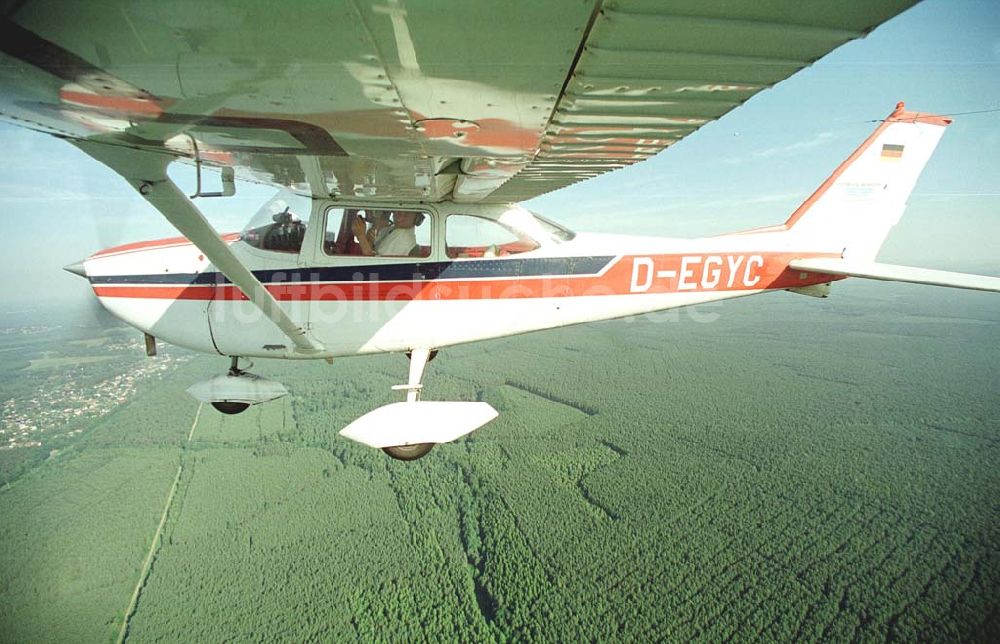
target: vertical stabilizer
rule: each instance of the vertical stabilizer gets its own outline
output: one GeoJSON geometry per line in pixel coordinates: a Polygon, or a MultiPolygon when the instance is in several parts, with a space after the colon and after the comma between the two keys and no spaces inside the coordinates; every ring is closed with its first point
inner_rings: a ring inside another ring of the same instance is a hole
{"type": "Polygon", "coordinates": [[[810,246],[819,246],[842,252],[844,258],[869,262],[874,259],[890,230],[900,218],[916,181],[937,145],[946,127],[952,122],[951,118],[906,111],[902,101],[864,143],[794,212],[785,225],[795,236],[808,241],[810,246]]]}

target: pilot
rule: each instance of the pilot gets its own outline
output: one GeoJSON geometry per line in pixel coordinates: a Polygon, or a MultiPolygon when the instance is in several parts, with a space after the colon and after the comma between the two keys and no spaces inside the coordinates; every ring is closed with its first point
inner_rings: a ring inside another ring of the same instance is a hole
{"type": "Polygon", "coordinates": [[[304,238],[306,226],[287,206],[284,210],[272,216],[273,223],[263,235],[260,246],[261,249],[285,252],[299,252],[304,238]]]}
{"type": "Polygon", "coordinates": [[[365,255],[394,256],[410,256],[418,250],[415,232],[415,227],[421,225],[425,217],[422,213],[411,211],[395,211],[392,217],[392,225],[381,233],[373,244],[364,228],[364,221],[358,217],[353,227],[354,232],[365,255]]]}

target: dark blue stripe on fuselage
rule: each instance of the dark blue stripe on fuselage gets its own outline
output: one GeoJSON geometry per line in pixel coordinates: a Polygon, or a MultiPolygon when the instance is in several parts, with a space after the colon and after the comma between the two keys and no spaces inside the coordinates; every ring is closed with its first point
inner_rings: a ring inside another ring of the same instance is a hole
{"type": "MultiPolygon", "coordinates": [[[[296,282],[352,282],[419,281],[445,279],[501,278],[593,275],[601,271],[615,257],[611,256],[586,256],[583,257],[467,260],[451,262],[429,262],[351,266],[298,268],[252,271],[256,278],[265,284],[278,284],[296,282]]],[[[220,272],[168,273],[145,275],[94,276],[89,278],[92,284],[150,284],[199,285],[226,284],[230,282],[220,272]]]]}

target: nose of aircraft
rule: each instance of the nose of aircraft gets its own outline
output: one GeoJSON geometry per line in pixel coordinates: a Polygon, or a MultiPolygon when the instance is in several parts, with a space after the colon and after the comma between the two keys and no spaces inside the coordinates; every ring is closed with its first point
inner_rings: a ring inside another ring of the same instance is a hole
{"type": "Polygon", "coordinates": [[[73,274],[86,278],[87,274],[83,260],[64,266],[62,269],[73,274]]]}

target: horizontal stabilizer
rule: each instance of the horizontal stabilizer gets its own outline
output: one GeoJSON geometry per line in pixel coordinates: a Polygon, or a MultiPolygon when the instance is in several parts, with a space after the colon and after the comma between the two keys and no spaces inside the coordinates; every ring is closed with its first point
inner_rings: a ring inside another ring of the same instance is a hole
{"type": "Polygon", "coordinates": [[[986,291],[1000,292],[1000,278],[996,277],[936,270],[881,263],[852,261],[839,258],[794,259],[789,265],[794,270],[831,275],[856,277],[879,280],[903,282],[986,291]]]}
{"type": "Polygon", "coordinates": [[[444,443],[453,441],[471,432],[497,417],[498,412],[486,402],[420,401],[394,403],[376,409],[356,420],[340,431],[340,435],[369,446],[379,448],[430,443],[444,443]]]}

